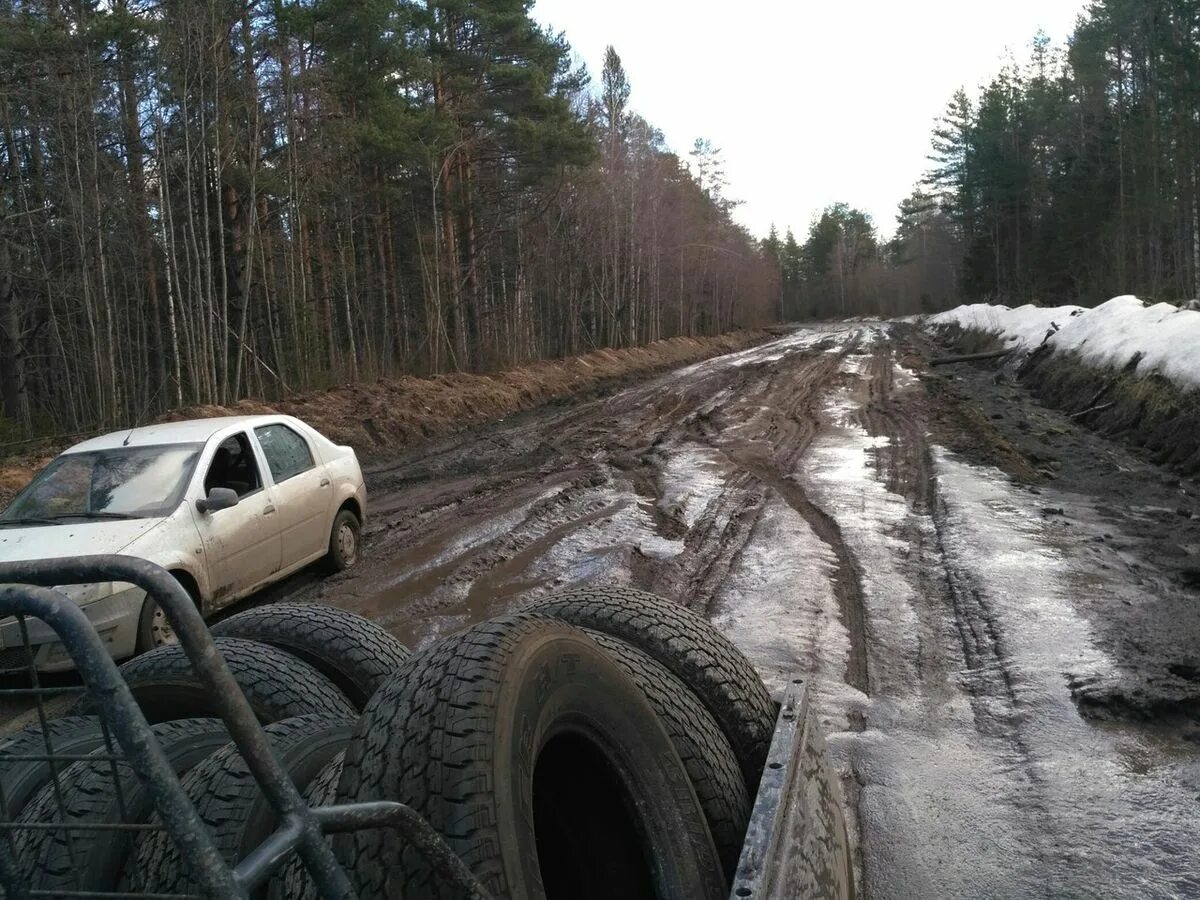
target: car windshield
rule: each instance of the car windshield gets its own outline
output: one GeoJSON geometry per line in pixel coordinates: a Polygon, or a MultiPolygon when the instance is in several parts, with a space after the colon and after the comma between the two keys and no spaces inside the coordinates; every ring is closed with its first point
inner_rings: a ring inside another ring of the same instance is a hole
{"type": "Polygon", "coordinates": [[[118,448],[61,455],[49,464],[0,516],[0,526],[20,524],[51,524],[70,519],[113,519],[158,517],[168,514],[178,505],[195,465],[202,445],[200,444],[118,448]]]}

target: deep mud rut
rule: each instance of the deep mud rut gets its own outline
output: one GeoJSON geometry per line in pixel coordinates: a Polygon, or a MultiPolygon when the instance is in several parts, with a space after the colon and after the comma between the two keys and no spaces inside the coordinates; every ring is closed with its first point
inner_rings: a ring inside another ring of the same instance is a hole
{"type": "Polygon", "coordinates": [[[1082,715],[1071,687],[1121,679],[1124,665],[1097,638],[1113,605],[1135,604],[1163,586],[1128,566],[1104,566],[1086,547],[1093,533],[1056,527],[1044,508],[1089,500],[1030,493],[993,468],[973,464],[939,447],[930,435],[929,397],[921,380],[901,363],[910,351],[902,327],[867,323],[810,328],[763,346],[694,365],[594,402],[543,409],[405,453],[368,474],[372,503],[367,559],[349,574],[327,581],[293,582],[290,591],[368,614],[415,647],[559,587],[589,581],[632,584],[673,598],[710,618],[746,650],[773,689],[796,671],[810,680],[846,790],[866,897],[1200,896],[1200,747],[1182,729],[1082,715]]]}

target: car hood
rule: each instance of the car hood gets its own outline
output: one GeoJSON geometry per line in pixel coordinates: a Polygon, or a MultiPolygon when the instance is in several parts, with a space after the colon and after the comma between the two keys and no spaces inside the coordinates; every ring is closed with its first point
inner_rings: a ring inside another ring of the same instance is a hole
{"type": "Polygon", "coordinates": [[[100,522],[79,522],[56,525],[0,528],[0,558],[1,562],[120,553],[132,543],[160,526],[164,519],[138,519],[126,521],[112,520],[100,522]]]}

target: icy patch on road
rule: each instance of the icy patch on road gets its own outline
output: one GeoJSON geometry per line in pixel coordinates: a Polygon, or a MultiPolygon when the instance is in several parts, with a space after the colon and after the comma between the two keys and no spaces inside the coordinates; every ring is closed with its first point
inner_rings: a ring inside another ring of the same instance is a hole
{"type": "Polygon", "coordinates": [[[532,578],[560,585],[573,585],[596,579],[611,582],[628,583],[630,576],[627,555],[632,549],[649,558],[662,561],[671,560],[685,550],[683,540],[665,538],[657,533],[651,513],[637,497],[631,484],[623,479],[616,479],[611,483],[595,490],[588,495],[610,510],[609,514],[588,521],[566,534],[538,557],[530,573],[532,578]]]}
{"type": "MultiPolygon", "coordinates": [[[[866,730],[833,732],[828,738],[833,758],[859,788],[859,823],[868,884],[874,897],[1200,895],[1188,837],[1200,824],[1200,814],[1179,800],[1200,794],[1198,763],[1164,754],[1139,732],[1098,727],[1080,717],[1071,699],[1066,672],[1083,677],[1112,670],[1112,660],[1093,645],[1087,623],[1071,605],[1070,560],[1046,532],[1040,509],[999,472],[977,469],[937,451],[938,521],[887,488],[876,463],[889,438],[869,435],[858,423],[865,393],[858,385],[831,392],[822,408],[823,427],[796,477],[813,503],[834,520],[858,572],[865,625],[870,698],[862,705],[866,730]]],[[[851,357],[842,371],[865,379],[871,375],[851,357]]],[[[834,688],[823,688],[836,713],[846,706],[834,688]]],[[[914,381],[896,377],[901,390],[914,381]]]]}
{"type": "Polygon", "coordinates": [[[828,396],[823,412],[826,425],[797,476],[812,501],[837,523],[841,538],[855,565],[863,609],[870,698],[864,706],[865,730],[830,733],[828,741],[835,762],[859,790],[859,822],[867,881],[875,897],[978,896],[982,885],[986,896],[1029,896],[1037,881],[1027,870],[1026,823],[1020,814],[997,801],[1012,789],[1012,764],[976,732],[974,709],[956,680],[962,664],[956,654],[959,639],[948,610],[939,605],[935,573],[941,569],[933,520],[915,511],[905,497],[888,490],[877,464],[877,452],[889,444],[888,436],[873,436],[856,423],[861,394],[844,388],[828,396]]]}
{"type": "Polygon", "coordinates": [[[900,390],[909,388],[919,383],[919,379],[914,371],[905,367],[898,363],[893,363],[894,388],[900,390]]]}
{"type": "Polygon", "coordinates": [[[1007,477],[995,470],[983,470],[961,461],[940,447],[933,448],[940,495],[945,511],[945,549],[949,561],[979,579],[989,598],[1003,604],[1005,630],[1014,636],[1004,641],[1018,651],[1013,658],[1020,666],[1020,680],[1013,687],[1019,691],[1025,683],[1050,689],[1045,701],[1059,703],[1059,711],[1069,719],[1079,718],[1067,694],[1065,672],[1099,676],[1114,669],[1113,660],[1093,645],[1088,624],[1073,610],[1064,581],[1072,562],[1049,543],[1044,518],[1028,497],[1014,490],[1007,477]],[[1053,690],[1056,683],[1065,690],[1053,690]]]}
{"type": "Polygon", "coordinates": [[[528,517],[532,509],[538,504],[559,494],[564,489],[560,486],[545,491],[489,519],[461,532],[430,558],[410,567],[399,569],[386,586],[390,589],[451,561],[467,555],[520,526],[528,517]]]}
{"type": "MultiPolygon", "coordinates": [[[[980,896],[1030,896],[1038,885],[1029,867],[1025,817],[1000,801],[1013,788],[1012,761],[976,731],[974,710],[957,677],[961,670],[960,641],[950,610],[941,605],[936,578],[941,566],[933,520],[913,509],[906,497],[889,490],[879,469],[878,453],[891,444],[887,435],[870,435],[858,422],[864,392],[846,387],[830,393],[822,408],[823,427],[796,477],[813,503],[836,522],[841,540],[853,561],[861,593],[870,698],[862,707],[865,731],[842,730],[827,737],[833,759],[859,793],[858,819],[868,885],[875,897],[980,896]]],[[[867,367],[847,366],[866,378],[867,367]]]]}
{"type": "Polygon", "coordinates": [[[1046,863],[1047,891],[1059,895],[1091,885],[1096,896],[1200,896],[1200,873],[1195,864],[1195,835],[1200,832],[1200,806],[1180,800],[1200,794],[1200,763],[1194,754],[1175,756],[1144,730],[1103,727],[1081,718],[1070,697],[1065,672],[1110,672],[1114,663],[1092,644],[1089,626],[1072,608],[1072,559],[1053,546],[1044,522],[1030,499],[1016,491],[1001,473],[976,469],[940,450],[935,456],[945,520],[947,561],[962,572],[992,611],[997,657],[1011,691],[1009,716],[1025,747],[1030,796],[1011,795],[1008,802],[1038,806],[1041,825],[1033,836],[1046,863]]]}
{"type": "Polygon", "coordinates": [[[726,482],[726,468],[720,456],[710,448],[691,445],[670,452],[663,470],[661,489],[662,495],[658,503],[664,513],[678,519],[689,529],[693,527],[711,503],[721,496],[726,482]]]}
{"type": "Polygon", "coordinates": [[[826,730],[842,731],[849,727],[850,714],[861,709],[865,696],[843,682],[850,643],[831,584],[838,561],[827,544],[820,540],[802,516],[777,496],[772,497],[737,563],[722,586],[712,623],[736,644],[751,659],[773,695],[780,694],[794,674],[806,679],[826,730]]]}
{"type": "Polygon", "coordinates": [[[853,420],[860,407],[850,391],[842,388],[829,396],[823,408],[827,426],[812,445],[802,471],[793,475],[814,503],[837,522],[841,538],[855,562],[867,626],[867,639],[870,645],[869,664],[872,684],[886,677],[886,683],[894,680],[898,688],[905,685],[918,648],[916,639],[915,590],[905,575],[912,549],[901,529],[911,516],[907,499],[889,490],[881,480],[876,462],[878,451],[890,443],[888,436],[873,436],[853,420]],[[899,662],[906,671],[893,678],[883,670],[899,662]]]}
{"type": "Polygon", "coordinates": [[[832,352],[840,352],[840,348],[856,332],[875,333],[883,326],[865,327],[861,324],[834,323],[821,323],[798,330],[782,338],[748,349],[702,361],[675,371],[673,377],[688,378],[700,373],[728,368],[742,368],[780,361],[791,355],[808,350],[825,341],[832,340],[835,345],[832,352]]]}

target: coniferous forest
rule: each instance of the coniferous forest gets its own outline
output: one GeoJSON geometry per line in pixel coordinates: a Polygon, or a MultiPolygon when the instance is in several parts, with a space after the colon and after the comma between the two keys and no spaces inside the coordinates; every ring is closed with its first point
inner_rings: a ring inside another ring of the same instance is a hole
{"type": "MultiPolygon", "coordinates": [[[[933,131],[928,171],[900,207],[893,236],[885,240],[866,213],[833,203],[798,237],[789,229],[758,240],[735,222],[719,149],[701,138],[681,156],[630,105],[632,86],[614,49],[595,76],[573,61],[567,38],[536,24],[529,0],[202,0],[167,4],[138,0],[1,0],[0,16],[0,441],[29,434],[74,431],[148,419],[171,408],[267,397],[377,377],[490,370],[527,361],[790,319],[928,312],[968,301],[1096,304],[1119,292],[1172,301],[1200,296],[1200,0],[1093,0],[1062,48],[1040,35],[981,89],[956,91],[933,131]]],[[[821,174],[780,168],[780,178],[819,178],[821,174]]]]}
{"type": "Polygon", "coordinates": [[[900,206],[894,239],[882,243],[867,216],[843,205],[832,205],[812,226],[806,241],[772,234],[765,243],[781,265],[788,318],[819,317],[851,313],[890,314],[929,311],[971,301],[1094,305],[1122,292],[1172,302],[1200,296],[1200,3],[1195,0],[1095,0],[1081,17],[1065,48],[1053,47],[1043,34],[1036,37],[1023,60],[1011,59],[980,92],[957,91],[934,130],[928,175],[900,206]]]}
{"type": "Polygon", "coordinates": [[[631,85],[614,50],[596,80],[572,62],[568,41],[531,20],[529,0],[189,0],[180,4],[139,0],[5,0],[0,12],[0,436],[72,431],[146,420],[170,408],[264,397],[394,374],[489,370],[529,360],[755,325],[779,316],[777,267],[729,213],[718,151],[702,140],[681,160],[653,126],[630,111],[631,85]]]}

